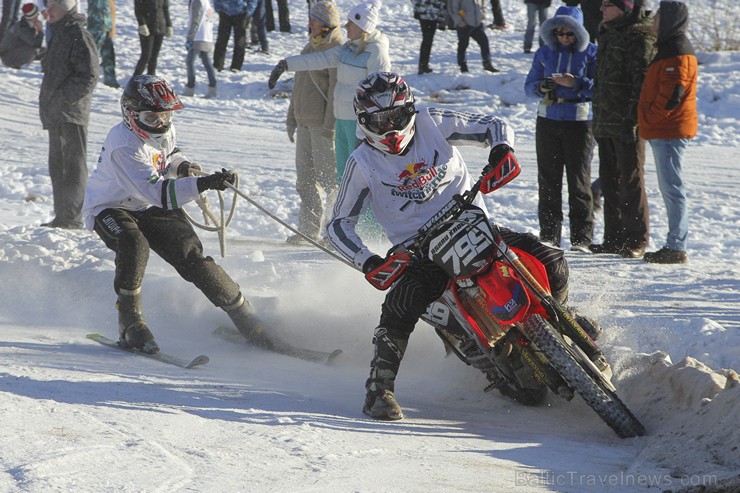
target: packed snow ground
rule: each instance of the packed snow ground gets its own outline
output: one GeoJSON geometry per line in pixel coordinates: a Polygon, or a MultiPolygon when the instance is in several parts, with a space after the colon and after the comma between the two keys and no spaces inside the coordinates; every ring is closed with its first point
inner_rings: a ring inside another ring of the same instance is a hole
{"type": "MultiPolygon", "coordinates": [[[[740,388],[736,371],[740,368],[740,122],[740,53],[700,53],[700,131],[688,150],[686,170],[690,196],[690,263],[682,266],[647,265],[643,261],[566,252],[571,266],[571,303],[607,327],[601,342],[614,367],[619,394],[648,428],[648,436],[620,441],[578,397],[569,403],[552,397],[544,408],[525,408],[495,393],[484,394],[485,378],[453,357],[445,358],[441,344],[426,323],[418,324],[397,381],[397,396],[408,417],[392,424],[366,419],[360,411],[382,293],[375,291],[357,273],[318,250],[283,246],[288,231],[242,200],[228,232],[224,259],[214,233],[200,232],[207,249],[240,284],[266,318],[297,344],[345,351],[334,367],[309,363],[233,345],[212,337],[209,332],[229,319],[154,255],[144,285],[146,317],[164,351],[183,356],[210,355],[211,363],[195,370],[183,370],[97,345],[84,337],[91,331],[116,337],[112,254],[93,233],[39,228],[51,215],[51,187],[47,169],[47,137],[38,120],[37,97],[42,75],[37,64],[19,71],[0,67],[0,162],[0,492],[80,491],[418,492],[543,491],[740,491],[740,388]]],[[[290,0],[293,34],[270,33],[271,55],[248,54],[243,73],[219,73],[218,99],[184,98],[187,109],[177,115],[178,136],[187,154],[208,169],[233,168],[240,172],[244,192],[292,225],[297,219],[293,149],[282,127],[289,100],[272,96],[265,84],[270,69],[283,56],[299,52],[305,41],[305,1],[290,0]]],[[[483,74],[474,42],[469,49],[470,74],[457,73],[454,32],[437,32],[433,52],[434,75],[416,76],[419,34],[409,1],[386,1],[380,26],[391,37],[394,69],[406,75],[421,104],[499,114],[511,121],[518,134],[517,152],[525,169],[519,178],[486,200],[500,224],[537,233],[534,125],[536,101],[525,98],[522,87],[531,59],[521,53],[525,8],[518,0],[502,0],[510,30],[488,33],[499,74],[483,74]]],[[[119,91],[100,85],[96,89],[89,133],[89,165],[92,170],[107,130],[120,120],[119,91]]],[[[126,82],[139,54],[132,0],[118,1],[117,63],[120,83],[126,82]]],[[[184,80],[185,4],[172,2],[177,37],[165,41],[159,71],[180,90],[184,80]]],[[[666,233],[665,213],[648,147],[647,183],[651,210],[652,248],[660,248],[666,233]]],[[[487,151],[466,147],[462,151],[474,171],[484,164],[487,151]]],[[[275,94],[290,90],[292,80],[284,75],[275,94]]],[[[709,2],[692,1],[693,12],[707,12],[709,2]]],[[[205,93],[205,73],[199,70],[197,95],[205,93]]]]}

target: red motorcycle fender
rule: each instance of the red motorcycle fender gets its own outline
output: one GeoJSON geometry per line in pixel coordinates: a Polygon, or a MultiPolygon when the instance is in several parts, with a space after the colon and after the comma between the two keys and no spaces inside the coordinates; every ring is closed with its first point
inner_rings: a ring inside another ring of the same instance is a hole
{"type": "Polygon", "coordinates": [[[548,277],[544,265],[536,258],[524,251],[517,248],[511,247],[511,250],[515,252],[519,258],[519,259],[545,290],[549,295],[551,292],[548,277]]]}

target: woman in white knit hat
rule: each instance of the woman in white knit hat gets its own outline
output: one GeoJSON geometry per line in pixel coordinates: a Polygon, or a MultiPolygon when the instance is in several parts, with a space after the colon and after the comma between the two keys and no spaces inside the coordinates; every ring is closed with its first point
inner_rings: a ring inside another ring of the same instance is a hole
{"type": "Polygon", "coordinates": [[[337,81],[334,91],[335,138],[337,173],[340,182],[348,157],[357,145],[356,122],[353,106],[353,101],[358,83],[369,74],[379,71],[391,71],[388,38],[377,29],[381,1],[376,1],[371,3],[362,3],[351,9],[348,15],[348,20],[345,25],[348,41],[342,45],[322,52],[292,56],[280,61],[272,71],[268,85],[272,90],[283,71],[300,71],[337,68],[337,81]]]}
{"type": "MultiPolygon", "coordinates": [[[[381,4],[379,0],[366,3],[361,3],[350,10],[345,27],[348,41],[342,45],[322,52],[292,56],[280,61],[273,70],[269,79],[268,85],[272,90],[283,71],[301,71],[337,68],[337,80],[334,91],[335,147],[337,178],[341,182],[347,160],[358,144],[358,140],[353,101],[358,83],[368,75],[378,71],[391,71],[388,38],[377,29],[381,4]]],[[[368,239],[379,240],[383,237],[382,231],[372,215],[371,211],[361,218],[360,230],[368,239]]]]}

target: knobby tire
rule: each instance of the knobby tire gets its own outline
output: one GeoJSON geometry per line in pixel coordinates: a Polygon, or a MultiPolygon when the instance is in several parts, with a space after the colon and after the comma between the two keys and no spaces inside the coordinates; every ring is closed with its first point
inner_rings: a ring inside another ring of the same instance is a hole
{"type": "Polygon", "coordinates": [[[621,439],[645,435],[645,428],[615,393],[605,388],[603,384],[589,374],[565,346],[565,342],[550,324],[539,315],[533,315],[526,320],[524,324],[528,336],[536,345],[562,377],[602,419],[621,439]]]}

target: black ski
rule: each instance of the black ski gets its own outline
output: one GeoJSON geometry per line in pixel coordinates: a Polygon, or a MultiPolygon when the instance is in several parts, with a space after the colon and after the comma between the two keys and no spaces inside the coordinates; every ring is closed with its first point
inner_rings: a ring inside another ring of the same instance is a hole
{"type": "Polygon", "coordinates": [[[160,352],[155,354],[145,353],[131,349],[126,348],[120,345],[118,341],[106,337],[98,333],[91,333],[86,336],[87,338],[109,347],[115,348],[121,350],[153,359],[169,364],[188,369],[208,363],[210,359],[205,355],[201,355],[197,356],[191,360],[186,359],[160,352]]]}
{"type": "MultiPolygon", "coordinates": [[[[295,346],[280,340],[280,344],[276,344],[270,349],[259,347],[259,348],[277,353],[309,361],[318,362],[329,364],[333,363],[337,356],[341,354],[343,350],[339,349],[330,352],[313,350],[295,346]]],[[[213,335],[223,340],[233,343],[247,345],[253,347],[258,347],[250,343],[236,328],[227,326],[219,326],[213,331],[213,335]]]]}

